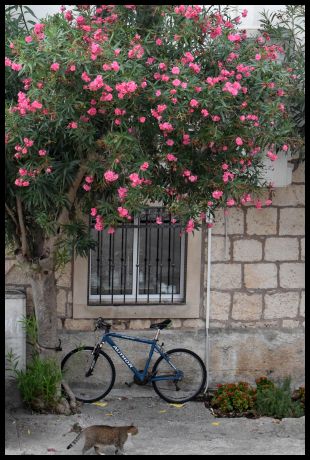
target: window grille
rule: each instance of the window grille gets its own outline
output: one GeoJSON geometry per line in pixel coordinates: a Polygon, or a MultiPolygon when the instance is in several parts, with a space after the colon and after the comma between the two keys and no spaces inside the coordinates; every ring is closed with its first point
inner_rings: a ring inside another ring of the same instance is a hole
{"type": "Polygon", "coordinates": [[[164,208],[152,207],[145,210],[131,222],[123,223],[113,234],[109,234],[105,231],[99,233],[94,229],[95,219],[91,221],[91,234],[97,241],[96,249],[90,251],[89,264],[88,291],[88,305],[164,304],[185,303],[186,235],[181,234],[181,226],[179,220],[174,223],[170,222],[172,217],[164,208]],[[157,217],[161,219],[162,225],[156,222],[157,217]]]}

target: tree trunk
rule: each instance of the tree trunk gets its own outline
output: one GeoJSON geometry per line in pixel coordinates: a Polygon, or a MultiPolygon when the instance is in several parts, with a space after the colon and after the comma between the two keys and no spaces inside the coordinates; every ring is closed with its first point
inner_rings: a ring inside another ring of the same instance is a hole
{"type": "MultiPolygon", "coordinates": [[[[52,269],[44,269],[37,273],[33,271],[30,275],[35,313],[38,328],[37,343],[41,359],[54,358],[60,366],[60,353],[56,351],[59,344],[57,325],[57,303],[56,286],[55,271],[52,269]]],[[[52,407],[44,407],[43,401],[35,401],[33,409],[48,411],[69,415],[77,411],[76,401],[74,396],[66,382],[61,382],[65,390],[69,397],[69,403],[65,398],[61,397],[61,385],[59,385],[59,401],[52,407]]]]}
{"type": "Polygon", "coordinates": [[[54,270],[44,270],[40,272],[31,274],[31,284],[36,318],[38,325],[38,344],[42,351],[39,353],[44,357],[53,357],[57,358],[57,354],[55,349],[58,345],[57,320],[57,308],[56,285],[55,274],[54,270]]]}

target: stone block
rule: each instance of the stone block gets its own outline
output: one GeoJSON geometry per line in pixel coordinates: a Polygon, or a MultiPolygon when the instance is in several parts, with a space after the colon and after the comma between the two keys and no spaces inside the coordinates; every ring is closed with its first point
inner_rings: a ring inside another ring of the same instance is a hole
{"type": "Polygon", "coordinates": [[[305,238],[301,238],[300,243],[300,256],[302,261],[306,260],[305,259],[305,238]]]}
{"type": "Polygon", "coordinates": [[[10,258],[5,258],[5,275],[9,274],[8,273],[16,263],[15,257],[14,259],[10,258]]]}
{"type": "Polygon", "coordinates": [[[299,310],[299,315],[303,317],[305,317],[305,291],[303,291],[302,290],[301,295],[299,310]]]}
{"type": "Polygon", "coordinates": [[[57,312],[59,316],[65,317],[66,315],[67,294],[67,291],[63,289],[58,289],[57,296],[57,312]]]}
{"type": "Polygon", "coordinates": [[[295,328],[299,327],[299,321],[297,320],[283,320],[282,325],[283,328],[295,328]]]}
{"type": "Polygon", "coordinates": [[[280,287],[285,288],[305,288],[305,268],[304,263],[280,263],[280,287]]]}
{"type": "Polygon", "coordinates": [[[5,282],[6,284],[17,285],[21,285],[30,284],[30,280],[29,276],[27,276],[26,272],[20,266],[15,263],[7,273],[5,277],[5,282]]]}
{"type": "Polygon", "coordinates": [[[297,261],[299,258],[299,243],[297,238],[273,237],[266,239],[265,246],[264,260],[269,261],[274,261],[293,260],[297,261]]]}
{"type": "Polygon", "coordinates": [[[194,328],[198,330],[199,329],[204,329],[205,327],[205,321],[201,319],[188,319],[183,321],[183,328],[194,328]]]}
{"type": "Polygon", "coordinates": [[[278,284],[277,279],[277,266],[273,263],[257,263],[252,264],[244,264],[244,281],[246,289],[269,289],[276,288],[278,284]]]}
{"type": "Polygon", "coordinates": [[[262,243],[259,241],[251,239],[241,239],[233,241],[233,261],[245,261],[252,262],[262,260],[262,243]]]}
{"type": "MultiPolygon", "coordinates": [[[[220,236],[212,236],[211,247],[211,258],[212,262],[229,260],[230,258],[230,238],[225,239],[227,238],[220,236]],[[226,248],[225,246],[226,243],[226,248]]],[[[207,249],[206,251],[206,261],[207,259],[207,249]]]]}
{"type": "Polygon", "coordinates": [[[246,216],[246,231],[248,235],[275,235],[277,232],[277,208],[264,208],[258,209],[254,207],[247,209],[246,216]]]}
{"type": "Polygon", "coordinates": [[[93,331],[94,329],[94,320],[86,319],[65,319],[64,324],[66,330],[79,331],[93,331]]]}
{"type": "Polygon", "coordinates": [[[303,185],[292,184],[292,185],[285,187],[275,188],[274,195],[272,199],[273,205],[282,206],[296,206],[305,204],[305,186],[303,185]]]}
{"type": "MultiPolygon", "coordinates": [[[[150,320],[140,319],[136,319],[138,320],[131,320],[130,323],[129,328],[132,329],[139,329],[137,330],[144,329],[149,329],[151,324],[150,320]]],[[[160,322],[159,320],[158,322],[160,322]]],[[[155,323],[155,320],[154,321],[155,323]]]]}
{"type": "Polygon", "coordinates": [[[292,173],[292,182],[295,183],[301,183],[305,182],[305,162],[303,161],[304,162],[300,163],[296,170],[292,173]]]}
{"type": "Polygon", "coordinates": [[[214,291],[210,291],[210,322],[216,320],[227,321],[229,317],[230,308],[231,304],[231,293],[226,293],[214,291]]]}
{"type": "Polygon", "coordinates": [[[299,292],[287,292],[283,293],[265,294],[265,303],[264,318],[268,319],[285,318],[293,318],[297,316],[298,312],[299,299],[300,295],[299,292]]]}
{"type": "MultiPolygon", "coordinates": [[[[239,234],[244,234],[244,210],[239,208],[234,208],[229,211],[226,217],[227,233],[228,235],[239,234]]],[[[214,224],[212,232],[215,234],[225,235],[225,217],[222,209],[216,212],[215,215],[214,224]]]]}
{"type": "Polygon", "coordinates": [[[237,320],[255,321],[260,319],[262,314],[262,294],[250,294],[235,292],[233,295],[232,319],[237,320]]]}
{"type": "Polygon", "coordinates": [[[211,289],[229,290],[241,288],[241,264],[226,264],[216,263],[212,265],[211,278],[211,289]]]}
{"type": "Polygon", "coordinates": [[[305,208],[284,208],[280,209],[279,232],[280,235],[305,235],[305,208]]]}
{"type": "Polygon", "coordinates": [[[181,328],[182,326],[182,321],[179,319],[172,319],[172,328],[181,328]]]}
{"type": "Polygon", "coordinates": [[[56,273],[57,285],[57,286],[71,288],[72,284],[72,266],[71,262],[67,264],[63,269],[56,273]]]}
{"type": "Polygon", "coordinates": [[[112,331],[123,331],[127,329],[127,326],[125,321],[118,320],[114,320],[112,326],[112,331]]]}

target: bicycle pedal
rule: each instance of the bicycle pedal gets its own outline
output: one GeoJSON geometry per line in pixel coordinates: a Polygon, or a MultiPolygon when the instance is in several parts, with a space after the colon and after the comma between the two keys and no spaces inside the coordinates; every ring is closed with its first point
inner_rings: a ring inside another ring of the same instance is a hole
{"type": "Polygon", "coordinates": [[[133,381],[129,383],[127,382],[124,383],[129,387],[129,388],[136,382],[133,381]]]}

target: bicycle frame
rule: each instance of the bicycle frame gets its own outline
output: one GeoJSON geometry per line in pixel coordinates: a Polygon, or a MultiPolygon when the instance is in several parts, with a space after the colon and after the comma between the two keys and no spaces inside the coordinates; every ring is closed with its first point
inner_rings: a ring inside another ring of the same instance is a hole
{"type": "Polygon", "coordinates": [[[155,352],[159,353],[163,358],[176,372],[174,375],[158,376],[154,375],[150,376],[150,381],[170,380],[177,381],[181,379],[183,375],[183,372],[177,369],[171,362],[168,355],[161,348],[157,343],[157,339],[150,339],[134,337],[112,332],[108,332],[102,336],[100,347],[103,343],[107,343],[116,353],[133,373],[137,379],[143,382],[147,375],[148,370],[152,357],[155,352]],[[139,371],[131,362],[113,340],[113,337],[136,342],[140,343],[149,344],[151,347],[147,361],[143,370],[139,371]]]}

